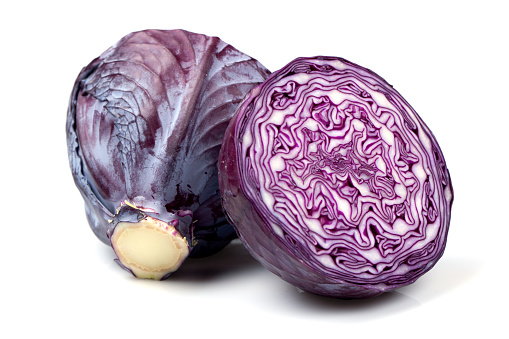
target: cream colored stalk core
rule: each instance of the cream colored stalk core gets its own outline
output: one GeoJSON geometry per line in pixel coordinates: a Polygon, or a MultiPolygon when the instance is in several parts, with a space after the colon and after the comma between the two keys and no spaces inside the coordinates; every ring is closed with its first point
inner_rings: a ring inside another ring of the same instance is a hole
{"type": "Polygon", "coordinates": [[[174,227],[157,219],[148,217],[136,223],[122,222],[117,224],[113,233],[111,240],[112,245],[121,263],[127,268],[131,270],[136,277],[140,278],[160,280],[169,273],[176,271],[180,266],[189,253],[189,248],[187,242],[174,227]]]}

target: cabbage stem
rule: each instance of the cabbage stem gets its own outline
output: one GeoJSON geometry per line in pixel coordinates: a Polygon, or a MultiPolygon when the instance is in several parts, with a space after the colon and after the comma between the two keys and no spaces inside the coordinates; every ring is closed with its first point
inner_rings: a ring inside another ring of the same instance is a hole
{"type": "Polygon", "coordinates": [[[115,227],[111,236],[111,243],[121,265],[132,272],[138,278],[160,280],[172,272],[176,271],[189,254],[189,247],[185,238],[171,225],[155,218],[147,217],[137,222],[119,222],[115,227]]]}

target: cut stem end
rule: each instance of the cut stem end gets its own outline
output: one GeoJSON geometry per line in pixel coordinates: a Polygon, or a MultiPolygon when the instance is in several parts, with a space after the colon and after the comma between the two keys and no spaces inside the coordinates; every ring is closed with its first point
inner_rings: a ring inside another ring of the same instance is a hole
{"type": "Polygon", "coordinates": [[[111,237],[111,244],[121,264],[130,271],[138,278],[161,280],[170,273],[176,271],[189,254],[189,247],[187,242],[173,226],[153,218],[148,217],[138,222],[119,222],[116,226],[111,237]]]}

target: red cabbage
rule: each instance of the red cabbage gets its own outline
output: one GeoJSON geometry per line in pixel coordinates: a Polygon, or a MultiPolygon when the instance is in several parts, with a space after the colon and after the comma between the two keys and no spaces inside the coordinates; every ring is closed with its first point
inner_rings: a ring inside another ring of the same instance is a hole
{"type": "Polygon", "coordinates": [[[214,254],[235,238],[235,231],[227,222],[222,211],[217,176],[217,160],[224,132],[238,105],[251,88],[263,81],[270,74],[260,63],[217,38],[180,30],[147,30],[127,35],[84,68],[77,78],[70,100],[67,118],[67,136],[69,160],[75,182],[83,197],[89,224],[99,239],[113,247],[119,259],[119,263],[138,277],[162,279],[177,268],[189,254],[196,257],[214,254]]]}
{"type": "Polygon", "coordinates": [[[225,211],[249,252],[267,268],[288,282],[308,292],[340,298],[367,298],[410,284],[432,268],[444,252],[450,219],[453,193],[450,177],[443,155],[433,134],[414,110],[393,87],[373,72],[341,58],[329,57],[298,58],[270,76],[265,82],[253,89],[236,112],[227,129],[219,157],[219,182],[225,211]]]}

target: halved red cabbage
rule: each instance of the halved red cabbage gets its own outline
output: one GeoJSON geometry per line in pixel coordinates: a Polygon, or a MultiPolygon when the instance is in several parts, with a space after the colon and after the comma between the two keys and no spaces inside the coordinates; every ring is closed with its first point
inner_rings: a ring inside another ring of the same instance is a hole
{"type": "Polygon", "coordinates": [[[308,292],[340,298],[360,298],[371,297],[411,283],[432,268],[444,252],[450,219],[453,192],[450,178],[443,155],[435,138],[424,122],[395,89],[372,71],[340,58],[332,57],[297,58],[280,70],[275,72],[262,84],[254,88],[238,109],[226,132],[219,158],[219,180],[224,209],[249,252],[267,268],[288,282],[308,292]]]}
{"type": "Polygon", "coordinates": [[[84,199],[89,224],[99,239],[113,247],[119,259],[119,263],[138,277],[162,279],[177,268],[187,256],[205,256],[217,252],[235,237],[235,230],[227,223],[221,207],[217,173],[217,160],[224,132],[238,105],[251,88],[263,81],[270,73],[260,63],[217,38],[181,30],[145,30],[127,35],[84,68],[77,78],[70,100],[67,118],[67,136],[69,159],[74,180],[84,199]]]}

